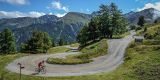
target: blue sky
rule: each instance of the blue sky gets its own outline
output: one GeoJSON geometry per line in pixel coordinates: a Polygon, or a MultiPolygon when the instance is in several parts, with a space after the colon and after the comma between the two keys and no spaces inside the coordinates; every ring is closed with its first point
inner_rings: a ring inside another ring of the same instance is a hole
{"type": "Polygon", "coordinates": [[[132,11],[140,11],[147,8],[155,8],[159,10],[160,10],[160,1],[158,0],[0,0],[0,18],[6,18],[23,17],[27,17],[25,16],[34,17],[38,17],[47,14],[52,14],[56,15],[60,17],[65,15],[66,13],[71,12],[76,12],[89,13],[87,14],[94,12],[92,11],[97,11],[99,9],[99,5],[104,4],[110,4],[112,2],[116,3],[118,6],[120,10],[122,10],[123,13],[126,13],[132,11]]]}

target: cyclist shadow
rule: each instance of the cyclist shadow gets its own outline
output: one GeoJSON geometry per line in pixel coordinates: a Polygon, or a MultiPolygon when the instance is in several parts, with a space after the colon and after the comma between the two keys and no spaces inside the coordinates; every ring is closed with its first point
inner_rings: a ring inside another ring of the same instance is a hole
{"type": "Polygon", "coordinates": [[[37,73],[33,73],[30,75],[38,75],[40,73],[35,72],[37,73]]]}
{"type": "Polygon", "coordinates": [[[45,74],[47,73],[36,72],[31,74],[32,75],[37,75],[41,74],[45,74]]]}

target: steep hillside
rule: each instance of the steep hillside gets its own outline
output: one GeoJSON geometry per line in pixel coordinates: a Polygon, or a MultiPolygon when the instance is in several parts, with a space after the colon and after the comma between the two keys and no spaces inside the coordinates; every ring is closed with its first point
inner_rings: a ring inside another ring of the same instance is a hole
{"type": "MultiPolygon", "coordinates": [[[[84,26],[84,24],[88,23],[90,19],[98,14],[97,12],[93,12],[92,14],[87,14],[75,12],[69,12],[69,13],[65,15],[66,16],[60,18],[54,15],[45,15],[38,18],[25,17],[19,18],[4,19],[0,19],[0,31],[1,31],[6,28],[9,28],[13,30],[15,37],[16,35],[17,44],[20,44],[24,42],[30,37],[32,32],[35,31],[42,31],[46,32],[50,34],[50,36],[55,38],[56,42],[61,38],[59,37],[63,37],[66,41],[71,42],[75,41],[76,39],[77,32],[84,26]]],[[[156,10],[157,9],[149,8],[151,9],[146,9],[142,11],[138,12],[131,12],[124,15],[130,24],[137,24],[139,16],[141,16],[143,15],[148,23],[151,23],[158,19],[159,21],[160,15],[160,11],[156,10]]]]}
{"type": "Polygon", "coordinates": [[[145,30],[141,30],[136,33],[139,35],[144,35],[145,38],[148,39],[160,40],[160,23],[156,23],[158,24],[154,24],[146,26],[147,28],[146,32],[143,31],[145,30]]]}
{"type": "Polygon", "coordinates": [[[31,35],[33,31],[43,31],[49,33],[50,36],[53,37],[54,37],[56,42],[59,41],[60,37],[64,38],[67,42],[72,42],[76,40],[76,36],[78,31],[91,19],[91,17],[90,15],[76,12],[69,12],[69,13],[64,16],[65,17],[59,18],[54,15],[45,15],[38,18],[25,17],[19,18],[4,19],[0,19],[0,31],[1,31],[6,28],[10,28],[13,31],[16,38],[16,41],[18,45],[26,41],[31,35]]]}
{"type": "Polygon", "coordinates": [[[58,20],[58,17],[54,15],[44,15],[46,16],[42,16],[38,18],[24,17],[17,18],[5,19],[0,19],[0,30],[2,30],[7,27],[13,29],[17,28],[28,27],[28,26],[34,24],[43,23],[52,22],[50,21],[55,22],[58,20]]]}
{"type": "Polygon", "coordinates": [[[63,23],[68,24],[81,23],[85,23],[89,21],[87,20],[91,18],[91,15],[89,14],[80,13],[74,12],[70,12],[67,14],[63,17],[62,16],[62,20],[66,21],[63,23]]]}

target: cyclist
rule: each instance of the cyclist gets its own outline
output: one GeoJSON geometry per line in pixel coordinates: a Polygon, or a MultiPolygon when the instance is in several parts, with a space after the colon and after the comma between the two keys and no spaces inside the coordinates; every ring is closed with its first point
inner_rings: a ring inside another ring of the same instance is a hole
{"type": "Polygon", "coordinates": [[[44,60],[38,63],[38,71],[41,72],[41,71],[44,67],[45,66],[44,63],[45,61],[44,60]]]}

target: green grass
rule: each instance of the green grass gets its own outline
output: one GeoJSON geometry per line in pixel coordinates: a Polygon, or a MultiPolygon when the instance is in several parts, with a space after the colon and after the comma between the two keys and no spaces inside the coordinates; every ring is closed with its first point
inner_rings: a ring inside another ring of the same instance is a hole
{"type": "MultiPolygon", "coordinates": [[[[141,44],[134,43],[130,44],[130,45],[126,51],[127,51],[126,55],[125,56],[125,62],[119,67],[115,70],[109,73],[101,73],[92,75],[78,76],[59,77],[44,77],[30,76],[22,75],[22,80],[160,80],[160,41],[158,40],[154,41],[156,40],[148,41],[150,40],[143,40],[145,41],[141,44]]],[[[22,54],[18,53],[20,54],[4,55],[0,55],[0,80],[19,80],[19,74],[8,72],[5,68],[6,65],[13,60],[26,55],[27,54],[22,54]]],[[[103,51],[104,47],[100,47],[101,46],[105,43],[103,41],[100,46],[97,44],[101,44],[100,43],[96,43],[88,46],[82,49],[81,51],[85,54],[81,55],[76,55],[77,58],[75,59],[79,58],[79,60],[81,60],[81,58],[86,58],[84,59],[91,60],[88,58],[92,58],[101,55],[105,55],[103,54],[93,54],[96,53],[96,50],[103,51]],[[88,56],[86,53],[93,53],[88,56]]],[[[50,53],[65,52],[69,50],[62,46],[60,47],[53,48],[48,51],[52,52],[50,53]]],[[[148,27],[149,31],[148,34],[153,34],[154,32],[153,30],[157,30],[158,29],[154,29],[152,30],[152,28],[157,26],[158,28],[158,25],[157,24],[152,27],[148,27]],[[151,32],[150,30],[151,29],[151,32]]],[[[68,59],[72,59],[68,61],[78,61],[70,58],[68,59]]],[[[69,56],[67,57],[71,57],[73,56],[69,56]]],[[[80,61],[79,61],[79,63],[82,62],[80,61]]],[[[65,61],[67,60],[62,60],[65,61]]]]}
{"type": "Polygon", "coordinates": [[[118,39],[123,38],[131,33],[127,32],[123,33],[125,34],[117,35],[113,35],[113,39],[118,39]]]}
{"type": "Polygon", "coordinates": [[[124,64],[131,63],[129,66],[130,66],[131,72],[130,74],[133,74],[135,78],[139,79],[140,80],[159,80],[160,78],[160,68],[158,68],[158,66],[160,67],[159,64],[160,66],[160,45],[151,44],[154,42],[149,43],[149,41],[146,42],[142,44],[131,44],[133,45],[129,47],[127,51],[128,51],[128,54],[126,56],[126,63],[124,64]],[[156,69],[157,71],[154,70],[156,69]]]}
{"type": "Polygon", "coordinates": [[[74,56],[81,59],[85,58],[86,59],[96,58],[95,57],[106,55],[108,50],[108,46],[107,39],[103,39],[100,41],[85,47],[80,51],[84,54],[78,55],[74,56]]]}
{"type": "Polygon", "coordinates": [[[160,40],[160,23],[155,24],[149,25],[144,26],[147,27],[147,31],[145,33],[143,29],[138,31],[137,30],[137,35],[141,35],[144,34],[144,37],[147,39],[151,39],[160,40]]]}
{"type": "MultiPolygon", "coordinates": [[[[157,46],[159,45],[151,44],[149,41],[142,44],[136,44],[132,43],[131,46],[129,46],[127,50],[127,54],[125,56],[125,60],[124,64],[123,64],[115,70],[110,72],[111,73],[101,73],[92,75],[78,76],[60,77],[44,77],[28,76],[22,75],[22,80],[160,80],[159,76],[160,72],[159,66],[160,64],[160,48],[157,46]]],[[[0,80],[3,80],[2,77],[2,73],[3,75],[4,80],[14,80],[18,80],[19,78],[19,74],[17,74],[9,72],[4,68],[8,63],[17,58],[20,57],[24,56],[26,54],[14,54],[12,55],[8,55],[0,56],[0,80]]]]}
{"type": "Polygon", "coordinates": [[[81,64],[88,63],[92,61],[93,60],[85,59],[87,60],[75,58],[68,58],[64,59],[56,58],[48,58],[47,61],[48,63],[53,64],[59,64],[68,65],[81,64]]]}
{"type": "Polygon", "coordinates": [[[79,43],[75,43],[70,45],[72,47],[79,47],[81,45],[79,43]]]}
{"type": "Polygon", "coordinates": [[[54,47],[48,50],[48,53],[60,53],[67,52],[71,49],[64,47],[66,46],[57,46],[59,47],[54,47]]]}
{"type": "Polygon", "coordinates": [[[53,64],[64,64],[62,65],[66,64],[70,65],[71,64],[79,64],[88,63],[93,61],[92,58],[93,58],[107,54],[108,46],[107,41],[108,40],[104,39],[100,41],[91,45],[85,47],[80,51],[83,53],[76,55],[70,55],[65,58],[66,59],[52,58],[48,58],[47,61],[48,63],[53,64]]]}

